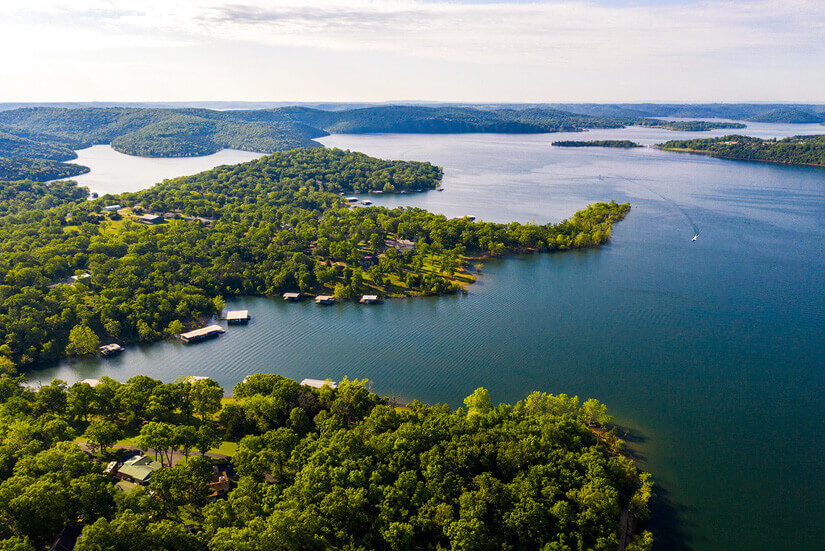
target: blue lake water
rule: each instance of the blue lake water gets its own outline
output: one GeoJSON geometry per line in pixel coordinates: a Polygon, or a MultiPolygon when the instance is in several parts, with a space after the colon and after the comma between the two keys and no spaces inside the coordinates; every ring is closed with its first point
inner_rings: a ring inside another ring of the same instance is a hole
{"type": "MultiPolygon", "coordinates": [[[[253,319],[247,327],[232,327],[220,339],[193,346],[170,343],[130,349],[117,359],[69,362],[33,374],[44,382],[56,377],[69,381],[106,375],[122,380],[141,373],[166,380],[189,374],[212,376],[228,390],[247,374],[264,371],[296,378],[368,377],[377,392],[456,406],[479,385],[489,389],[495,401],[516,401],[534,389],[596,398],[606,402],[628,434],[642,467],[652,472],[659,486],[652,522],[661,549],[731,550],[825,549],[825,438],[821,418],[825,387],[825,170],[730,161],[644,149],[556,148],[549,144],[562,139],[630,139],[647,144],[683,137],[720,135],[732,132],[678,133],[655,129],[631,128],[574,134],[526,135],[332,135],[322,140],[325,145],[347,148],[386,158],[427,160],[445,167],[444,192],[370,197],[386,206],[418,206],[453,216],[471,214],[489,221],[559,221],[589,203],[612,199],[633,204],[628,218],[614,227],[612,243],[598,250],[512,258],[488,262],[467,296],[395,300],[371,308],[349,303],[328,307],[258,298],[237,299],[231,305],[250,309],[253,319]]],[[[821,125],[757,125],[738,132],[764,137],[824,133],[821,125]]]]}

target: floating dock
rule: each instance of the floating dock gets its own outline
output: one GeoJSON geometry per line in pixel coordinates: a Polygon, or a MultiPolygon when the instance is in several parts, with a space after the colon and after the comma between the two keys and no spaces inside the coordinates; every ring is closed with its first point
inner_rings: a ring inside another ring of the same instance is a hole
{"type": "Polygon", "coordinates": [[[248,310],[239,310],[237,311],[227,311],[225,318],[229,324],[247,324],[250,318],[248,310]]]}
{"type": "Polygon", "coordinates": [[[335,304],[336,300],[334,296],[328,295],[321,295],[316,297],[315,303],[321,305],[330,305],[335,304]]]}
{"type": "Polygon", "coordinates": [[[282,295],[284,300],[287,301],[299,301],[301,297],[301,293],[291,292],[287,292],[282,295]]]}
{"type": "Polygon", "coordinates": [[[363,295],[359,302],[362,304],[377,304],[381,302],[380,298],[376,295],[363,295]]]}
{"type": "Polygon", "coordinates": [[[216,337],[226,332],[220,325],[211,325],[196,330],[181,334],[180,339],[186,343],[193,343],[216,337]]]}

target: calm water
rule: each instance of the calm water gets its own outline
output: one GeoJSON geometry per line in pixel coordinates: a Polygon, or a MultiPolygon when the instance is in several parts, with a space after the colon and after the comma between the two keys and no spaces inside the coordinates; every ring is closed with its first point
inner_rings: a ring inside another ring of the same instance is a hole
{"type": "Polygon", "coordinates": [[[89,148],[77,151],[78,159],[69,162],[92,168],[91,172],[71,178],[80,184],[101,195],[109,193],[114,194],[145,189],[164,179],[178,176],[195,174],[225,164],[235,164],[259,158],[262,154],[236,150],[225,149],[214,154],[205,156],[181,158],[150,158],[125,155],[114,150],[108,145],[96,145],[89,148]]]}
{"type": "MultiPolygon", "coordinates": [[[[633,210],[615,229],[611,244],[599,250],[515,258],[486,263],[481,279],[468,296],[390,301],[374,308],[345,304],[327,308],[255,298],[235,301],[255,316],[248,327],[234,327],[218,340],[188,347],[173,343],[130,349],[118,359],[65,364],[36,374],[44,382],[56,377],[71,381],[105,374],[123,381],[142,372],[168,381],[182,374],[209,375],[229,389],[247,374],[264,371],[296,378],[369,377],[377,392],[456,405],[477,386],[486,386],[497,401],[516,401],[533,390],[600,398],[629,430],[634,449],[660,485],[653,521],[661,549],[731,550],[825,549],[825,436],[821,420],[825,383],[825,259],[821,251],[825,229],[825,170],[728,161],[648,150],[567,149],[549,147],[558,139],[632,139],[648,144],[692,134],[633,128],[571,135],[329,136],[323,143],[389,158],[427,160],[445,166],[444,191],[379,198],[386,205],[414,205],[451,215],[474,214],[483,220],[557,221],[591,202],[613,199],[632,202],[633,210]],[[700,239],[691,243],[695,225],[700,239]]],[[[824,132],[822,126],[753,125],[743,132],[765,136],[824,132]]]]}

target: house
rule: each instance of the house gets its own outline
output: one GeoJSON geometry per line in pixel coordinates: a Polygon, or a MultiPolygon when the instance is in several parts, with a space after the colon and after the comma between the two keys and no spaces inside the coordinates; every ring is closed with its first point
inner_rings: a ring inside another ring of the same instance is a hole
{"type": "Polygon", "coordinates": [[[212,325],[181,334],[180,339],[186,343],[190,343],[199,342],[219,335],[225,333],[225,329],[218,325],[212,325]]]}
{"type": "Polygon", "coordinates": [[[102,210],[110,212],[116,211],[122,208],[120,204],[116,204],[114,205],[104,206],[102,210]]]}
{"type": "Polygon", "coordinates": [[[335,297],[327,295],[321,295],[316,297],[315,303],[321,305],[331,305],[335,303],[335,297]]]}
{"type": "Polygon", "coordinates": [[[381,301],[377,295],[363,295],[361,299],[360,298],[360,303],[365,304],[377,304],[381,302],[381,301]]]}
{"type": "Polygon", "coordinates": [[[125,348],[118,344],[114,343],[99,347],[99,352],[103,357],[108,357],[124,352],[125,348]]]}
{"type": "Polygon", "coordinates": [[[161,464],[147,456],[143,455],[139,455],[126,460],[119,469],[118,473],[121,479],[135,484],[146,485],[149,483],[154,472],[161,469],[161,464]]]}
{"type": "Polygon", "coordinates": [[[299,301],[301,297],[301,293],[291,292],[287,292],[283,294],[283,299],[286,301],[299,301]]]}
{"type": "Polygon", "coordinates": [[[337,385],[334,381],[327,380],[307,379],[303,379],[300,384],[303,385],[310,386],[314,388],[321,388],[327,386],[334,390],[337,389],[337,385]]]}
{"type": "Polygon", "coordinates": [[[414,250],[416,242],[408,239],[399,239],[395,240],[389,239],[386,242],[387,246],[396,249],[398,252],[403,253],[414,250]]]}
{"type": "Polygon", "coordinates": [[[249,321],[250,317],[247,310],[240,310],[236,311],[227,311],[225,318],[229,324],[245,324],[249,321]]]}
{"type": "Polygon", "coordinates": [[[226,469],[216,465],[217,466],[213,466],[213,471],[212,478],[209,485],[211,492],[209,496],[210,499],[214,500],[227,494],[231,488],[231,483],[229,473],[226,469]]]}
{"type": "Polygon", "coordinates": [[[163,216],[158,215],[154,214],[146,214],[138,217],[139,220],[144,223],[150,225],[154,225],[162,223],[164,220],[163,216]]]}
{"type": "Polygon", "coordinates": [[[73,284],[79,282],[77,281],[85,280],[91,278],[91,274],[87,272],[84,272],[84,273],[73,275],[68,278],[68,280],[69,284],[73,284]]]}

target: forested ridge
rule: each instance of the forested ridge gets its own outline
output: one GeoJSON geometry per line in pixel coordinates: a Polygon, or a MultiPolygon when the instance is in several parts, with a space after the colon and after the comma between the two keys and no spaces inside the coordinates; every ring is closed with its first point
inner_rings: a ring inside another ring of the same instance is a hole
{"type": "Polygon", "coordinates": [[[594,204],[558,224],[500,224],[448,218],[419,209],[349,208],[339,193],[373,190],[432,189],[441,178],[441,169],[428,163],[385,161],[335,149],[312,148],[291,150],[235,166],[224,166],[193,176],[164,181],[149,190],[83,202],[86,192],[67,182],[53,188],[32,183],[3,184],[8,191],[0,209],[0,255],[0,369],[10,372],[63,356],[93,353],[98,345],[110,342],[151,342],[177,334],[220,312],[225,298],[241,295],[275,296],[287,291],[334,295],[341,300],[369,293],[391,296],[455,293],[474,278],[464,268],[478,257],[516,252],[550,251],[597,246],[609,240],[612,223],[622,219],[631,207],[613,202],[594,204]],[[133,216],[145,212],[167,215],[164,224],[147,226],[133,216]],[[115,204],[125,207],[121,212],[104,212],[102,207],[115,204]],[[91,274],[88,278],[66,284],[72,274],[91,274]]]}
{"type": "Polygon", "coordinates": [[[538,133],[582,130],[588,128],[617,128],[637,124],[684,130],[705,130],[710,128],[731,127],[729,123],[708,123],[697,121],[668,122],[637,117],[592,116],[543,107],[516,109],[509,108],[433,107],[394,105],[330,111],[301,107],[285,107],[273,109],[216,111],[207,109],[119,108],[62,108],[48,107],[24,108],[0,112],[0,156],[15,158],[23,157],[62,160],[74,158],[69,148],[76,149],[94,144],[108,144],[121,153],[153,157],[174,157],[204,155],[231,148],[268,153],[300,147],[319,146],[313,139],[332,133],[538,133]]]}
{"type": "Polygon", "coordinates": [[[0,378],[0,549],[46,550],[62,528],[81,530],[77,551],[256,550],[379,550],[446,549],[647,551],[653,542],[651,534],[627,529],[647,516],[651,482],[622,451],[623,446],[605,406],[597,401],[535,392],[516,404],[493,404],[487,390],[479,388],[457,409],[414,402],[401,409],[371,391],[368,382],[343,380],[337,387],[313,388],[279,376],[257,374],[236,385],[232,400],[222,400],[223,389],[210,379],[182,379],[168,384],[141,375],[121,383],[105,377],[93,386],[83,381],[69,387],[59,379],[35,391],[20,386],[17,378],[0,378]],[[114,446],[125,441],[153,454],[159,462],[146,486],[115,484],[118,466],[108,476],[102,471],[107,462],[126,457],[114,446]],[[229,494],[212,496],[213,466],[227,460],[203,455],[210,450],[231,454],[229,494]],[[77,443],[82,442],[95,454],[92,462],[77,443]]]}
{"type": "Polygon", "coordinates": [[[753,137],[737,135],[731,135],[717,138],[669,141],[656,146],[664,150],[706,154],[712,156],[726,159],[760,161],[787,164],[791,164],[825,166],[825,135],[813,136],[798,136],[779,139],[762,139],[753,137]]]}

